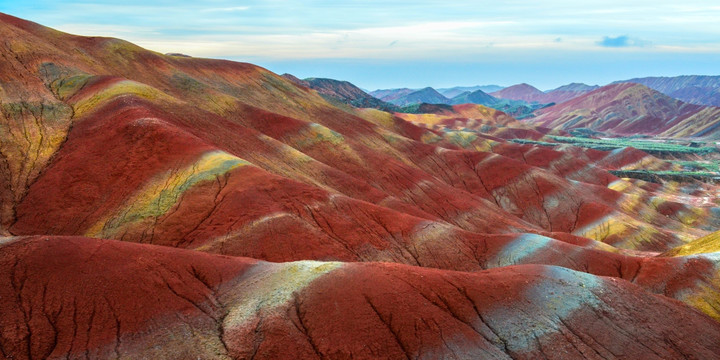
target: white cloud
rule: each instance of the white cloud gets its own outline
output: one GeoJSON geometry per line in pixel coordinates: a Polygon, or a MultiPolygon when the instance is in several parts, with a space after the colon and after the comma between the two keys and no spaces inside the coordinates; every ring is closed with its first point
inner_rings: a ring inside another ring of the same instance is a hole
{"type": "Polygon", "coordinates": [[[159,52],[181,52],[196,56],[227,57],[246,57],[281,60],[333,58],[385,59],[425,59],[511,56],[518,51],[558,52],[684,52],[694,53],[719,52],[720,27],[717,20],[720,16],[720,7],[696,0],[687,0],[681,4],[650,0],[640,0],[629,3],[619,0],[576,2],[569,0],[557,0],[553,6],[538,2],[513,1],[506,4],[488,4],[480,8],[461,4],[418,0],[411,6],[390,2],[363,6],[340,2],[303,4],[296,2],[244,2],[249,6],[230,6],[233,2],[216,2],[214,7],[204,8],[197,4],[179,6],[77,4],[86,16],[54,26],[60,30],[78,34],[120,37],[159,52]],[[599,38],[628,34],[636,48],[601,48],[597,46],[599,38]],[[94,19],[100,24],[82,23],[86,19],[94,19]],[[650,41],[654,46],[636,47],[650,41]]]}
{"type": "Polygon", "coordinates": [[[245,11],[250,9],[250,7],[248,6],[238,6],[234,7],[214,8],[209,8],[201,10],[201,12],[230,12],[245,11]]]}

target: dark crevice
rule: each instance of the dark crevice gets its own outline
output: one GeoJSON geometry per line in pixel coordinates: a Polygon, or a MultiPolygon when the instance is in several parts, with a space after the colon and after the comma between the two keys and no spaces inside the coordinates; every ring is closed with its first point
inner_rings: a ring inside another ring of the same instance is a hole
{"type": "MultiPolygon", "coordinates": [[[[264,340],[264,334],[262,330],[262,326],[264,321],[264,317],[261,309],[257,314],[259,318],[253,332],[253,348],[252,352],[250,356],[250,360],[255,359],[259,350],[260,346],[264,340]]],[[[296,328],[301,332],[300,327],[293,322],[296,328]]]]}
{"type": "Polygon", "coordinates": [[[641,259],[638,263],[638,267],[635,273],[630,281],[631,283],[635,283],[636,280],[638,276],[641,272],[643,264],[643,260],[641,259]]]}
{"type": "Polygon", "coordinates": [[[320,351],[317,345],[312,337],[310,333],[305,319],[305,315],[302,311],[301,306],[302,302],[298,293],[294,292],[292,295],[293,297],[295,312],[298,322],[296,325],[296,327],[305,337],[308,343],[318,358],[323,359],[324,357],[320,351]]]}
{"type": "MultiPolygon", "coordinates": [[[[603,323],[607,324],[621,334],[627,338],[633,340],[633,343],[637,344],[644,348],[648,350],[660,358],[666,358],[657,352],[652,348],[648,346],[644,343],[640,341],[637,341],[636,337],[626,331],[622,328],[618,326],[613,322],[609,321],[608,317],[599,312],[594,306],[588,307],[593,311],[598,318],[601,319],[603,323]]],[[[605,303],[602,299],[598,297],[598,301],[599,300],[605,303]]]]}
{"type": "Polygon", "coordinates": [[[197,223],[195,227],[194,227],[183,236],[182,236],[180,241],[175,247],[179,247],[192,244],[192,240],[190,240],[190,235],[196,231],[204,223],[219,209],[219,205],[224,201],[224,195],[221,199],[220,195],[223,191],[227,185],[229,175],[224,173],[224,182],[219,182],[219,176],[217,176],[218,191],[216,193],[214,200],[212,209],[197,223]]]}
{"type": "Polygon", "coordinates": [[[84,354],[86,359],[90,359],[89,353],[90,343],[92,331],[93,322],[96,314],[96,306],[94,302],[92,304],[91,311],[89,319],[87,328],[86,337],[85,349],[84,354]]]}
{"type": "Polygon", "coordinates": [[[483,335],[487,340],[499,349],[506,353],[511,359],[514,359],[513,355],[510,352],[507,341],[493,328],[489,324],[485,319],[480,311],[477,306],[475,302],[469,295],[466,288],[459,286],[448,279],[445,279],[445,282],[454,287],[471,305],[475,313],[480,321],[490,330],[497,340],[492,340],[483,335]]]}
{"type": "Polygon", "coordinates": [[[225,310],[223,310],[224,312],[216,321],[217,326],[218,338],[227,356],[230,356],[230,350],[228,345],[225,340],[225,334],[224,321],[228,314],[225,310]]]}
{"type": "Polygon", "coordinates": [[[112,305],[110,301],[107,297],[103,296],[106,303],[110,309],[115,323],[115,342],[114,351],[117,359],[121,357],[120,353],[121,341],[121,326],[117,311],[115,309],[112,305]]]}
{"type": "MultiPolygon", "coordinates": [[[[40,357],[44,359],[51,357],[50,356],[54,351],[57,347],[58,344],[59,330],[56,323],[57,319],[54,319],[49,316],[46,308],[47,302],[47,284],[43,284],[42,293],[42,314],[45,318],[48,324],[53,330],[53,336],[51,341],[45,344],[48,348],[47,353],[40,357]]],[[[62,311],[62,308],[59,310],[62,311]]]]}
{"type": "MultiPolygon", "coordinates": [[[[595,353],[595,354],[604,359],[609,359],[606,357],[594,348],[593,344],[588,343],[585,339],[585,337],[578,333],[567,323],[562,318],[558,317],[558,320],[568,332],[569,332],[576,338],[584,344],[595,353]]],[[[616,355],[608,350],[603,346],[593,339],[596,344],[604,350],[615,356],[616,355]]],[[[571,344],[573,343],[569,341],[571,344]]]]}
{"type": "Polygon", "coordinates": [[[367,295],[364,295],[365,300],[369,305],[372,310],[377,316],[386,328],[393,336],[400,349],[401,349],[405,356],[405,358],[409,360],[413,358],[410,354],[409,350],[406,346],[402,341],[400,337],[398,332],[392,328],[392,313],[390,313],[387,319],[384,318],[376,307],[367,295]]]}

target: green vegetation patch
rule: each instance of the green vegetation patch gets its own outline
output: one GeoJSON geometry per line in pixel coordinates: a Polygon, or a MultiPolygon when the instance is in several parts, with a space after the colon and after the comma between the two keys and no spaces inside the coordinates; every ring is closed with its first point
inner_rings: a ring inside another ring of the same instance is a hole
{"type": "Polygon", "coordinates": [[[207,86],[194,78],[183,72],[177,71],[172,75],[171,80],[171,84],[175,87],[187,92],[196,93],[202,93],[206,90],[207,86]]]}
{"type": "Polygon", "coordinates": [[[80,74],[82,75],[77,75],[66,78],[62,78],[55,81],[51,84],[51,88],[54,93],[62,100],[66,100],[77,92],[84,87],[92,76],[85,74],[80,74]]]}
{"type": "Polygon", "coordinates": [[[610,151],[626,147],[632,147],[646,152],[652,154],[692,154],[703,155],[715,152],[720,152],[717,148],[713,147],[695,146],[688,146],[677,143],[658,141],[653,141],[625,138],[600,139],[581,137],[569,137],[548,135],[549,138],[560,143],[573,144],[571,145],[606,151],[610,151]]]}
{"type": "Polygon", "coordinates": [[[553,143],[541,141],[525,139],[510,139],[509,141],[514,143],[521,144],[529,144],[534,145],[547,146],[552,147],[560,145],[559,143],[553,143]]]}
{"type": "Polygon", "coordinates": [[[720,161],[694,161],[674,160],[670,160],[671,163],[676,164],[681,166],[688,171],[720,173],[720,161]]]}
{"type": "Polygon", "coordinates": [[[662,181],[667,181],[686,182],[696,180],[706,182],[716,183],[720,182],[720,174],[711,172],[695,171],[689,171],[685,172],[681,171],[663,171],[641,170],[610,170],[609,172],[616,176],[623,178],[633,178],[656,183],[662,183],[662,181]]]}

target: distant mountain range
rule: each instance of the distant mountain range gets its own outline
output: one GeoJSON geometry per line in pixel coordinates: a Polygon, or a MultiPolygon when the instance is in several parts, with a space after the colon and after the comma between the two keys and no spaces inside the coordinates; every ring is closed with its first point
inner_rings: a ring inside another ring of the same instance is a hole
{"type": "Polygon", "coordinates": [[[422,89],[408,93],[406,95],[390,100],[385,100],[385,98],[381,99],[396,105],[401,106],[406,106],[410,105],[423,103],[434,104],[449,104],[450,100],[431,87],[427,87],[422,89]]]}
{"type": "Polygon", "coordinates": [[[720,106],[720,76],[709,76],[691,75],[689,76],[665,77],[653,77],[637,78],[616,82],[614,83],[629,82],[636,83],[644,85],[672,97],[689,103],[701,105],[720,106]]]}
{"type": "Polygon", "coordinates": [[[528,84],[524,83],[505,88],[499,91],[491,93],[495,97],[514,100],[520,100],[532,103],[534,102],[547,104],[550,103],[561,103],[572,99],[576,97],[588,93],[600,87],[598,86],[592,86],[580,83],[573,83],[545,92],[542,91],[528,84]]]}
{"type": "Polygon", "coordinates": [[[400,88],[396,88],[398,89],[393,89],[377,90],[369,92],[369,94],[377,98],[387,102],[390,102],[414,92],[418,89],[400,88]]]}
{"type": "Polygon", "coordinates": [[[472,92],[465,92],[450,99],[450,103],[454,105],[463,104],[477,104],[486,106],[498,110],[502,111],[518,119],[523,119],[533,115],[534,111],[547,105],[544,104],[531,103],[521,100],[508,99],[495,97],[486,93],[481,90],[477,90],[472,92]]]}
{"type": "Polygon", "coordinates": [[[480,86],[460,86],[449,88],[438,88],[437,91],[449,98],[453,98],[457,96],[466,92],[473,92],[478,90],[482,90],[483,92],[488,93],[498,91],[503,89],[504,87],[496,85],[484,85],[480,86]]]}
{"type": "Polygon", "coordinates": [[[471,91],[473,92],[467,91],[459,94],[452,98],[451,101],[454,104],[459,104],[468,103],[486,105],[486,106],[493,105],[499,102],[501,100],[482,91],[484,90],[479,90],[471,91]]]}
{"type": "MultiPolygon", "coordinates": [[[[481,86],[446,88],[441,92],[431,87],[416,90],[407,88],[379,90],[368,93],[348,82],[330,79],[312,78],[301,80],[287,74],[283,75],[296,83],[315,90],[328,100],[365,108],[372,108],[401,113],[422,113],[428,104],[444,105],[477,104],[499,110],[517,119],[530,119],[537,126],[566,130],[581,128],[618,135],[633,135],[640,134],[683,137],[698,136],[720,140],[720,108],[706,106],[720,103],[720,76],[694,76],[638,78],[601,87],[579,83],[572,83],[544,92],[526,83],[510,86],[488,94],[481,86]],[[457,94],[450,98],[443,94],[457,94]]],[[[489,89],[499,86],[483,86],[489,89]]]]}
{"type": "Polygon", "coordinates": [[[357,107],[364,108],[374,108],[386,111],[399,111],[400,109],[394,105],[383,101],[367,93],[350,82],[324,78],[308,78],[302,80],[290,74],[281,75],[297,84],[317,91],[322,96],[328,100],[337,101],[357,107]]]}
{"type": "MultiPolygon", "coordinates": [[[[449,101],[440,103],[456,104],[463,97],[478,90],[500,99],[517,100],[529,103],[537,102],[543,104],[555,103],[559,104],[595,90],[601,86],[578,83],[572,83],[547,91],[542,91],[526,83],[505,87],[494,85],[444,88],[434,89],[449,101]]],[[[636,78],[617,81],[611,84],[628,83],[641,84],[676,99],[692,104],[711,106],[720,106],[720,76],[694,75],[672,77],[652,77],[636,78]]],[[[369,94],[387,102],[394,103],[396,99],[404,103],[409,103],[404,97],[420,90],[416,89],[400,88],[371,91],[369,94]]],[[[488,99],[485,99],[483,104],[487,105],[488,99]]],[[[427,93],[427,88],[423,89],[427,93]]]]}
{"type": "MultiPolygon", "coordinates": [[[[394,89],[378,90],[368,93],[371,95],[391,104],[406,108],[415,105],[424,103],[431,104],[450,104],[452,105],[469,103],[487,106],[505,112],[514,117],[521,119],[532,115],[535,110],[545,106],[546,102],[529,101],[523,100],[524,96],[520,93],[522,90],[533,89],[541,94],[542,92],[524,83],[525,86],[514,86],[510,88],[510,92],[518,96],[499,97],[489,94],[480,88],[496,89],[501,87],[495,85],[471,87],[459,87],[448,89],[444,89],[446,94],[452,94],[462,89],[476,89],[471,91],[469,90],[459,93],[450,99],[437,90],[430,87],[418,90],[414,90],[406,88],[394,89]]],[[[567,98],[567,94],[561,94],[567,98]]]]}
{"type": "Polygon", "coordinates": [[[437,90],[430,87],[418,90],[403,88],[371,91],[369,94],[381,100],[400,106],[406,106],[421,103],[454,104],[471,103],[484,105],[492,107],[497,104],[504,106],[510,105],[514,107],[521,106],[527,106],[533,103],[541,104],[560,103],[589,92],[600,87],[577,83],[570,84],[545,92],[540,90],[528,84],[523,83],[504,88],[496,85],[446,88],[437,90]],[[505,102],[501,100],[511,100],[516,102],[505,102]]]}
{"type": "Polygon", "coordinates": [[[565,130],[577,128],[585,128],[617,135],[635,135],[640,134],[670,136],[701,136],[713,139],[720,139],[720,108],[690,104],[670,97],[641,84],[629,83],[618,83],[605,86],[566,102],[536,111],[536,116],[529,121],[536,125],[565,130]]]}
{"type": "Polygon", "coordinates": [[[526,83],[522,83],[508,87],[496,92],[490,94],[496,97],[514,100],[520,100],[528,102],[541,102],[537,100],[545,95],[542,91],[526,83]]]}
{"type": "Polygon", "coordinates": [[[545,93],[545,98],[539,102],[551,103],[555,103],[559,104],[595,90],[601,87],[597,85],[589,85],[581,83],[570,83],[572,84],[565,85],[549,91],[545,93]]]}

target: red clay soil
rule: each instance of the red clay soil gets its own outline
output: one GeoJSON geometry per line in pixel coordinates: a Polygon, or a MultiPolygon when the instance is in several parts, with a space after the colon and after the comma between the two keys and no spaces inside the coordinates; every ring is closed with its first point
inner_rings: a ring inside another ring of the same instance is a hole
{"type": "Polygon", "coordinates": [[[626,281],[600,277],[551,266],[527,265],[470,273],[435,270],[385,263],[296,263],[274,264],[155,246],[85,238],[42,236],[4,239],[0,259],[1,328],[0,349],[4,357],[17,359],[74,357],[255,358],[504,358],[711,358],[720,351],[720,323],[663,296],[651,295],[626,281]],[[295,285],[269,290],[260,281],[298,281],[295,285]],[[248,311],[243,304],[257,304],[248,311]]]}
{"type": "Polygon", "coordinates": [[[642,85],[630,83],[608,85],[563,103],[550,107],[538,110],[536,117],[529,121],[536,125],[557,128],[568,129],[580,127],[622,135],[631,135],[640,134],[657,135],[680,123],[704,109],[702,106],[688,104],[669,97],[642,85]]]}
{"type": "MultiPolygon", "coordinates": [[[[0,34],[9,40],[0,46],[13,54],[0,64],[3,115],[29,131],[1,133],[0,154],[0,237],[0,259],[0,355],[9,358],[515,358],[709,358],[720,352],[720,324],[716,320],[718,259],[709,255],[680,258],[656,257],[642,250],[664,252],[720,221],[707,204],[698,205],[714,187],[679,189],[619,179],[607,172],[645,160],[664,165],[638,150],[606,152],[563,146],[549,148],[510,143],[489,135],[425,129],[383,112],[376,119],[360,110],[334,108],[316,93],[254,65],[217,60],[164,56],[116,39],[75,37],[0,14],[0,34]],[[67,108],[67,132],[48,145],[49,133],[58,123],[43,110],[45,104],[67,108]],[[611,221],[620,231],[591,239],[593,227],[611,221]],[[21,108],[24,116],[7,116],[21,108]]],[[[462,119],[482,118],[481,107],[454,107],[462,119]]],[[[497,112],[494,123],[513,124],[515,120],[497,112]]]]}
{"type": "MultiPolygon", "coordinates": [[[[548,205],[557,201],[562,205],[556,209],[548,209],[546,196],[554,197],[556,189],[572,189],[569,195],[583,203],[605,204],[608,208],[587,219],[586,224],[600,218],[616,207],[617,194],[603,194],[601,202],[581,194],[596,193],[598,188],[587,188],[582,184],[570,184],[564,178],[603,185],[615,179],[607,173],[566,157],[561,161],[528,163],[525,153],[504,152],[528,164],[536,164],[556,173],[557,177],[520,167],[496,167],[504,158],[495,159],[485,164],[460,162],[451,166],[472,179],[480,172],[496,180],[498,171],[513,173],[524,172],[525,177],[503,175],[516,183],[491,186],[466,185],[466,176],[455,176],[434,163],[447,160],[444,154],[430,159],[417,159],[419,143],[405,140],[396,142],[386,140],[376,126],[331,106],[318,97],[260,68],[247,64],[189,58],[163,57],[119,40],[75,37],[57,33],[47,41],[48,31],[30,23],[17,28],[8,25],[2,30],[12,35],[30,31],[26,35],[48,46],[37,46],[42,51],[18,54],[14,62],[25,62],[29,64],[20,74],[32,78],[32,66],[43,66],[43,80],[56,82],[81,71],[111,73],[91,79],[70,101],[89,96],[118,81],[123,76],[143,82],[197,105],[159,104],[138,104],[159,119],[198,137],[208,144],[253,163],[273,173],[312,185],[321,185],[352,197],[420,217],[443,220],[470,231],[494,232],[532,230],[537,227],[550,231],[573,231],[571,221],[557,222],[554,218],[577,212],[577,206],[552,198],[548,205]],[[317,141],[311,120],[337,135],[339,141],[317,141]],[[66,43],[86,48],[94,62],[87,64],[77,59],[66,43]],[[234,98],[208,105],[203,93],[234,98]],[[287,146],[310,157],[310,162],[300,165],[287,146]],[[280,141],[272,142],[247,128],[251,128],[280,141]],[[118,61],[118,54],[130,56],[133,61],[118,61]],[[210,109],[223,117],[201,109],[210,109]],[[159,114],[157,105],[165,108],[159,114]],[[142,63],[153,65],[139,68],[142,63]]],[[[98,122],[114,120],[134,98],[128,95],[111,101],[112,107],[97,109],[92,120],[98,122]]],[[[21,221],[14,227],[22,233],[42,233],[41,229],[24,228],[21,221]]],[[[663,233],[662,245],[675,242],[672,234],[663,233]]],[[[420,129],[406,126],[406,133],[418,136],[420,129]]],[[[421,151],[440,152],[438,147],[427,146],[421,151]]],[[[472,162],[484,158],[485,154],[469,158],[472,162]]],[[[8,23],[15,26],[18,21],[9,17],[8,23]]],[[[139,115],[128,114],[135,119],[125,121],[139,121],[139,115]]],[[[457,106],[456,111],[475,111],[457,106]]],[[[649,249],[661,245],[650,243],[649,249]]],[[[143,159],[130,159],[132,164],[143,159]]]]}
{"type": "MultiPolygon", "coordinates": [[[[618,195],[610,192],[598,199],[593,195],[598,189],[581,184],[569,183],[566,179],[536,170],[502,157],[482,161],[490,154],[472,151],[460,156],[442,153],[439,148],[410,141],[391,142],[385,139],[376,126],[326,104],[321,98],[300,90],[283,78],[247,64],[160,56],[119,41],[63,36],[88,48],[104,71],[145,82],[199,106],[165,104],[160,100],[138,100],[132,95],[118,97],[76,122],[91,121],[102,129],[151,116],[160,120],[158,126],[170,132],[186,132],[200,139],[206,144],[246,160],[273,173],[315,186],[320,185],[346,195],[418,217],[442,220],[469,231],[482,232],[535,231],[539,228],[548,231],[572,231],[580,224],[588,224],[612,212],[618,195]],[[140,71],[134,64],[119,63],[107,51],[107,46],[125,48],[138,61],[160,62],[165,65],[149,66],[140,71]],[[204,103],[198,91],[218,91],[223,88],[224,96],[233,95],[235,99],[217,109],[204,103]],[[596,204],[594,208],[605,208],[582,219],[576,219],[581,204],[596,204]],[[326,131],[334,131],[336,139],[325,141],[314,132],[323,126],[326,131]],[[301,163],[292,152],[305,154],[311,158],[301,163]],[[197,107],[209,107],[225,116],[219,116],[197,107]],[[129,105],[144,108],[133,113],[125,110],[129,105]],[[446,163],[454,170],[448,171],[436,163],[446,163]],[[419,153],[434,153],[424,158],[418,158],[419,153]],[[178,83],[178,71],[186,73],[178,83]],[[273,142],[254,131],[278,140],[273,142]],[[202,77],[191,77],[201,69],[202,77]],[[116,125],[119,116],[127,117],[116,125]]],[[[172,162],[157,166],[141,164],[145,157],[133,158],[124,148],[132,145],[127,143],[112,146],[128,160],[101,164],[88,158],[87,150],[71,156],[64,145],[52,166],[32,187],[34,194],[29,194],[19,206],[14,233],[21,234],[60,233],[51,229],[74,227],[72,234],[82,234],[80,227],[64,222],[39,226],[37,222],[26,224],[29,210],[47,214],[64,211],[63,203],[75,197],[45,198],[59,192],[51,189],[60,173],[69,174],[68,167],[86,167],[80,171],[86,175],[95,172],[116,174],[128,170],[128,164],[161,173],[178,165],[172,162]],[[58,165],[70,158],[74,159],[72,164],[58,165]],[[89,168],[87,163],[104,169],[89,168]]],[[[110,136],[80,133],[74,128],[67,142],[106,144],[118,142],[110,136]]],[[[583,171],[582,175],[556,173],[572,180],[600,181],[602,186],[613,178],[607,172],[583,171]]],[[[100,77],[91,81],[71,101],[111,84],[114,78],[100,77]]],[[[102,183],[76,187],[77,196],[110,190],[108,184],[102,183]]],[[[647,250],[679,242],[671,234],[662,232],[659,243],[648,242],[647,250]]],[[[104,209],[114,206],[112,200],[94,206],[104,209]]],[[[129,190],[136,190],[135,182],[129,181],[129,190]]],[[[137,176],[150,176],[147,172],[139,171],[137,176]]],[[[177,141],[171,142],[166,147],[171,150],[177,141]]],[[[577,163],[573,167],[581,170],[583,164],[577,163]]],[[[56,216],[43,216],[43,222],[56,216]]],[[[120,191],[120,196],[128,197],[126,191],[120,191]]],[[[166,157],[158,153],[157,160],[166,157]]],[[[52,42],[59,47],[63,42],[52,42]]]]}

